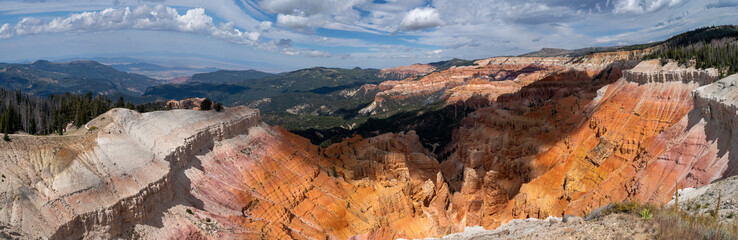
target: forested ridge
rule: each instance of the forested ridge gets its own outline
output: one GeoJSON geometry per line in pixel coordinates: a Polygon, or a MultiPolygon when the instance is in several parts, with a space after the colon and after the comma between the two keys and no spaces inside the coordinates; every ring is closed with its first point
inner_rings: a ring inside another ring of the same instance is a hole
{"type": "Polygon", "coordinates": [[[662,45],[654,49],[645,59],[654,59],[659,58],[664,60],[669,59],[675,60],[681,64],[694,64],[696,68],[702,69],[711,68],[715,68],[719,70],[720,78],[737,73],[738,73],[738,26],[727,25],[725,26],[719,26],[707,27],[694,30],[678,35],[668,40],[662,45]]]}
{"type": "Polygon", "coordinates": [[[42,135],[54,133],[63,134],[68,124],[72,123],[78,127],[82,126],[83,124],[115,107],[123,107],[136,110],[140,112],[144,112],[163,109],[166,103],[158,102],[135,105],[126,101],[121,97],[114,102],[108,96],[102,95],[93,96],[91,92],[82,95],[69,93],[39,97],[15,90],[0,89],[0,130],[6,134],[14,133],[21,131],[36,135],[42,135]]]}

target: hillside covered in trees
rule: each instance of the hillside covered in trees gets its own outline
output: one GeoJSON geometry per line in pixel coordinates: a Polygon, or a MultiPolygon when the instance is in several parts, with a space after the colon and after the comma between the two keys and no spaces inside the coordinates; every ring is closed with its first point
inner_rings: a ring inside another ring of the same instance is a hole
{"type": "Polygon", "coordinates": [[[647,59],[672,59],[677,61],[681,64],[695,64],[695,67],[700,69],[711,68],[717,68],[721,74],[720,78],[737,73],[738,73],[738,26],[727,25],[725,26],[707,27],[694,30],[675,36],[666,41],[661,45],[655,48],[653,52],[645,57],[647,59]]]}
{"type": "Polygon", "coordinates": [[[36,135],[41,135],[54,133],[63,134],[68,124],[72,123],[78,127],[82,126],[83,124],[115,107],[123,107],[143,112],[162,109],[166,106],[164,102],[158,102],[135,105],[126,101],[121,97],[114,102],[106,96],[100,95],[94,97],[90,91],[83,95],[68,93],[43,97],[33,96],[20,91],[0,89],[0,129],[4,134],[15,133],[20,131],[36,135]]]}
{"type": "Polygon", "coordinates": [[[0,88],[19,90],[41,96],[46,96],[52,94],[63,94],[67,92],[82,94],[89,92],[108,95],[119,94],[130,96],[140,96],[147,88],[162,83],[157,80],[137,74],[128,73],[119,71],[109,66],[92,61],[77,61],[62,63],[51,62],[43,60],[39,60],[29,64],[20,64],[0,63],[0,88]]]}

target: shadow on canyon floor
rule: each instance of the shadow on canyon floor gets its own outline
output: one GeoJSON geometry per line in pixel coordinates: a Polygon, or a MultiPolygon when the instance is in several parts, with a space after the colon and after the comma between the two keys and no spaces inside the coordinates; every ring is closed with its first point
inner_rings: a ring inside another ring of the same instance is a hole
{"type": "Polygon", "coordinates": [[[513,198],[519,191],[520,187],[548,169],[533,169],[532,161],[544,146],[549,146],[564,139],[584,123],[592,115],[582,108],[597,96],[597,90],[620,79],[622,75],[622,70],[633,67],[627,63],[616,62],[595,73],[572,70],[554,73],[511,94],[500,95],[494,102],[479,95],[453,104],[437,103],[420,110],[400,113],[381,119],[371,119],[353,130],[339,128],[324,130],[315,130],[295,131],[294,133],[310,139],[313,144],[325,145],[338,142],[357,134],[366,138],[388,133],[415,131],[424,147],[434,154],[438,162],[454,161],[445,165],[460,165],[463,167],[442,167],[444,178],[454,192],[461,190],[465,165],[486,172],[494,169],[510,182],[506,190],[509,198],[513,198]],[[469,166],[470,150],[480,152],[484,155],[484,165],[469,166]],[[486,129],[494,130],[482,133],[486,129]]]}

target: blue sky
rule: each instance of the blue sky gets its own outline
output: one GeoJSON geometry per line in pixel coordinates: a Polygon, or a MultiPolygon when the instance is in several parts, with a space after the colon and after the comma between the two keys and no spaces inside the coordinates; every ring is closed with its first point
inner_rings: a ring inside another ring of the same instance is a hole
{"type": "Polygon", "coordinates": [[[208,0],[0,0],[0,62],[32,61],[38,59],[80,59],[102,57],[129,57],[163,65],[241,69],[251,68],[275,72],[315,66],[382,68],[456,58],[475,59],[504,55],[516,55],[546,47],[575,49],[584,47],[624,45],[662,40],[672,35],[702,26],[729,24],[738,24],[738,0],[465,0],[208,0]]]}

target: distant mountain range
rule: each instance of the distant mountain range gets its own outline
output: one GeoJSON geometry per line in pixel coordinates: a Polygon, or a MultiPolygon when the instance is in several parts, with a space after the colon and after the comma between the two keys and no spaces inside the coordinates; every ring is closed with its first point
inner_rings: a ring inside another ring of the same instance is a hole
{"type": "Polygon", "coordinates": [[[43,60],[39,60],[29,64],[16,64],[0,63],[0,87],[10,89],[20,90],[38,95],[60,94],[66,92],[78,93],[91,92],[98,94],[121,94],[135,96],[141,96],[148,87],[162,84],[158,80],[137,74],[122,72],[108,66],[92,61],[76,61],[65,63],[56,63],[43,60]]]}
{"type": "Polygon", "coordinates": [[[173,67],[169,67],[150,63],[140,62],[112,64],[110,66],[120,71],[135,73],[161,80],[171,81],[178,77],[191,76],[195,74],[218,71],[220,69],[207,67],[201,68],[179,66],[173,67]]]}
{"type": "Polygon", "coordinates": [[[205,73],[194,74],[189,81],[202,83],[225,84],[236,83],[248,80],[259,79],[274,76],[277,74],[268,73],[255,70],[234,71],[226,70],[218,70],[213,72],[205,73]]]}
{"type": "MultiPolygon", "coordinates": [[[[317,99],[319,95],[325,95],[346,89],[357,88],[365,84],[378,83],[387,79],[378,76],[379,69],[363,69],[359,68],[349,69],[316,67],[278,74],[266,73],[252,70],[242,71],[220,71],[194,75],[191,80],[183,84],[167,84],[151,87],[146,91],[145,96],[154,96],[164,99],[179,99],[193,97],[207,97],[230,106],[237,105],[252,105],[256,101],[260,101],[259,108],[282,112],[289,108],[294,107],[295,102],[301,102],[306,99],[317,99]],[[272,102],[274,97],[284,100],[272,102]]],[[[340,101],[340,99],[330,98],[324,101],[340,101]]]]}
{"type": "MultiPolygon", "coordinates": [[[[107,65],[88,60],[60,63],[41,60],[23,64],[0,64],[0,88],[19,90],[36,95],[62,94],[66,92],[77,93],[91,92],[116,98],[121,95],[128,101],[140,103],[158,100],[183,99],[193,97],[206,97],[229,106],[246,105],[260,109],[263,113],[286,114],[305,114],[317,116],[326,116],[331,115],[352,118],[359,110],[372,102],[378,90],[377,86],[362,88],[365,84],[378,84],[387,80],[400,80],[399,76],[381,75],[379,69],[368,69],[356,68],[350,69],[315,67],[276,74],[253,70],[220,70],[212,68],[169,67],[145,62],[130,62],[134,59],[122,58],[101,59],[115,64],[107,65]]],[[[427,64],[440,71],[456,66],[471,65],[472,61],[456,59],[427,64]]]]}

